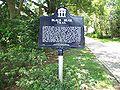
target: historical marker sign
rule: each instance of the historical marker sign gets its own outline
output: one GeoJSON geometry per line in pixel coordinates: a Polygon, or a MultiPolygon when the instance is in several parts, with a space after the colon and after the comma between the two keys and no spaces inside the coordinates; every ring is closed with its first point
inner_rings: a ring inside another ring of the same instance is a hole
{"type": "Polygon", "coordinates": [[[67,9],[62,7],[60,8],[58,8],[55,12],[53,16],[44,16],[40,17],[40,24],[39,41],[39,47],[53,47],[58,48],[63,47],[61,48],[70,47],[76,47],[83,48],[85,43],[84,36],[84,18],[82,17],[74,16],[70,15],[67,9]]]}

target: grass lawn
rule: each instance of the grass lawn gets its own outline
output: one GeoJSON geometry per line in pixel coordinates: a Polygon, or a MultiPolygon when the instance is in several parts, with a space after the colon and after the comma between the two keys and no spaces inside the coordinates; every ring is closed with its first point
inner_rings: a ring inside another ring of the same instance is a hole
{"type": "Polygon", "coordinates": [[[120,37],[115,37],[117,38],[113,37],[115,38],[100,38],[102,39],[98,38],[92,37],[92,34],[89,35],[88,33],[87,37],[93,38],[97,40],[99,40],[103,42],[120,42],[120,37]]]}
{"type": "Polygon", "coordinates": [[[64,79],[65,79],[69,76],[66,76],[66,73],[71,73],[69,77],[69,78],[71,77],[72,79],[70,80],[74,79],[75,83],[73,84],[76,85],[76,87],[74,87],[74,90],[79,90],[79,87],[75,84],[79,84],[81,88],[84,86],[91,89],[96,88],[98,90],[102,90],[100,89],[106,88],[110,90],[114,90],[113,87],[114,81],[113,81],[109,78],[111,77],[101,65],[97,63],[95,59],[96,59],[94,55],[90,53],[91,52],[87,49],[69,49],[71,50],[67,50],[64,55],[64,64],[65,68],[64,66],[65,71],[64,72],[65,74],[64,79]],[[67,70],[66,69],[66,68],[70,67],[72,67],[67,70]],[[67,65],[68,67],[66,67],[67,65]],[[72,76],[73,74],[73,77],[72,76]]]}
{"type": "Polygon", "coordinates": [[[120,38],[112,38],[102,39],[94,38],[97,39],[103,42],[120,42],[120,38]]]}

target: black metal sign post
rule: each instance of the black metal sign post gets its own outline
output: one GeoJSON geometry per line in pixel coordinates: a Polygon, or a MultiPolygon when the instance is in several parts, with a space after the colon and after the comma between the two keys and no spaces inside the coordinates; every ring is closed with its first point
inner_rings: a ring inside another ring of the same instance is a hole
{"type": "Polygon", "coordinates": [[[63,81],[63,50],[67,48],[84,48],[85,44],[84,33],[84,17],[76,16],[74,16],[70,15],[67,9],[63,7],[58,8],[55,12],[54,15],[50,16],[44,16],[40,17],[40,23],[39,40],[39,47],[44,47],[57,48],[58,50],[59,69],[59,79],[62,83],[63,81]]]}

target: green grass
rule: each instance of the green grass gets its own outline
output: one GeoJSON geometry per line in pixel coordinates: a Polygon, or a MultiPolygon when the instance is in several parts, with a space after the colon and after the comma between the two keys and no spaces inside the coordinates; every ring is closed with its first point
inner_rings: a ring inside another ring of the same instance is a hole
{"type": "Polygon", "coordinates": [[[120,42],[120,37],[118,38],[104,38],[100,39],[98,38],[94,38],[94,39],[102,41],[103,43],[106,42],[120,42]]]}
{"type": "Polygon", "coordinates": [[[120,42],[120,38],[115,38],[111,39],[110,38],[106,39],[98,39],[101,40],[103,42],[120,42]]]}
{"type": "Polygon", "coordinates": [[[81,84],[85,84],[91,87],[92,86],[96,87],[97,88],[101,88],[106,87],[110,89],[112,87],[113,83],[114,82],[107,77],[111,77],[110,76],[106,71],[105,68],[104,68],[94,60],[96,59],[94,55],[91,53],[90,52],[88,49],[81,49],[83,50],[77,49],[71,49],[67,51],[66,51],[64,55],[64,64],[66,64],[71,67],[73,67],[80,70],[80,73],[79,71],[74,72],[75,75],[75,73],[79,73],[79,75],[83,77],[80,78],[79,76],[80,80],[78,78],[79,82],[81,79],[81,84]]]}
{"type": "Polygon", "coordinates": [[[88,34],[85,36],[92,38],[99,40],[103,42],[120,42],[120,37],[116,37],[112,38],[108,37],[99,38],[92,36],[95,34],[88,34]]]}

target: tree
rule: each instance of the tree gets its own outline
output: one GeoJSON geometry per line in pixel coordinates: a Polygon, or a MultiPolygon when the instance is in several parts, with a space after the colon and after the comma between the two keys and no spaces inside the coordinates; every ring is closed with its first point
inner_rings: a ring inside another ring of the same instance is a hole
{"type": "Polygon", "coordinates": [[[10,16],[11,19],[15,17],[16,15],[15,2],[15,0],[6,0],[7,2],[9,12],[10,16]]]}
{"type": "Polygon", "coordinates": [[[24,0],[20,0],[19,2],[18,9],[14,8],[16,7],[16,2],[18,1],[14,0],[6,0],[9,12],[10,16],[11,19],[17,16],[19,16],[22,9],[24,0]]]}
{"type": "Polygon", "coordinates": [[[18,11],[18,15],[20,15],[20,13],[22,10],[24,0],[20,0],[18,11]]]}

